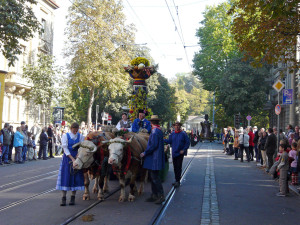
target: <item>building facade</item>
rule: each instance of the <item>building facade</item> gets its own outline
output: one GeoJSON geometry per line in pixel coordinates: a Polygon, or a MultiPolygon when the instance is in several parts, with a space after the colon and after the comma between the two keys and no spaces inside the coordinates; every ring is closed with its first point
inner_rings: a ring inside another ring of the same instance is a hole
{"type": "Polygon", "coordinates": [[[32,6],[35,15],[42,26],[43,30],[42,34],[36,33],[34,36],[29,42],[21,41],[23,52],[22,54],[18,56],[18,60],[13,67],[8,67],[8,62],[3,55],[0,54],[0,70],[8,72],[5,76],[5,87],[3,107],[2,118],[2,127],[5,122],[8,122],[15,127],[20,125],[20,121],[25,121],[29,128],[35,123],[42,125],[44,125],[50,122],[50,101],[48,106],[36,105],[25,97],[26,92],[30,91],[31,86],[22,76],[23,68],[26,64],[36,62],[38,53],[42,53],[52,55],[53,53],[53,37],[54,15],[54,11],[59,7],[53,0],[38,0],[37,4],[32,6]]]}

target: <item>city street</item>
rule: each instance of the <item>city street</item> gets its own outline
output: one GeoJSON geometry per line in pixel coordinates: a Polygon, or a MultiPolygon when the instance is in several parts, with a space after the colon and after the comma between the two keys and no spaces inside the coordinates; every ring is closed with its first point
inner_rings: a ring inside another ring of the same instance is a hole
{"type": "MultiPolygon", "coordinates": [[[[227,156],[223,154],[222,145],[217,143],[207,143],[199,143],[194,147],[189,149],[189,155],[185,157],[183,167],[189,165],[182,180],[182,184],[174,193],[164,211],[160,213],[161,217],[160,224],[264,224],[298,224],[300,210],[299,206],[300,200],[299,196],[292,192],[288,197],[276,197],[279,187],[278,183],[262,170],[258,168],[254,162],[241,162],[233,160],[233,156],[227,156]]],[[[39,224],[43,225],[50,224],[66,224],[67,220],[97,201],[96,195],[91,193],[91,201],[82,201],[82,190],[76,194],[76,206],[60,207],[61,192],[54,190],[61,157],[54,158],[56,159],[32,161],[24,164],[3,166],[0,167],[0,209],[1,225],[21,224],[39,224]]],[[[160,206],[143,201],[150,195],[150,183],[147,182],[144,195],[137,197],[135,202],[118,203],[119,191],[111,195],[104,201],[97,204],[73,220],[70,224],[150,224],[160,206]],[[86,215],[91,217],[91,222],[85,222],[86,215]]],[[[173,179],[173,169],[171,165],[167,179],[164,183],[164,189],[166,196],[170,190],[173,179]]],[[[118,182],[114,180],[109,184],[111,192],[118,187],[118,182]]],[[[70,192],[67,196],[68,203],[70,192]]]]}

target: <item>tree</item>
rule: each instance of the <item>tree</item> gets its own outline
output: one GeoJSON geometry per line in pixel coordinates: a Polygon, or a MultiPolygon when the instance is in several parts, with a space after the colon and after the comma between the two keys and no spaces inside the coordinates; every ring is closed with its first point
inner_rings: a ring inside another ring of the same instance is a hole
{"type": "Polygon", "coordinates": [[[261,68],[255,68],[251,65],[254,61],[253,59],[243,60],[243,53],[238,48],[238,44],[234,39],[231,31],[232,23],[234,16],[227,13],[231,6],[227,2],[214,7],[208,7],[204,14],[204,19],[201,23],[202,25],[197,32],[201,49],[194,57],[194,73],[201,81],[205,90],[214,91],[216,96],[216,108],[219,108],[220,112],[216,114],[216,122],[220,123],[219,115],[224,120],[233,124],[233,115],[239,113],[247,116],[248,114],[255,115],[261,112],[266,99],[266,94],[270,87],[267,79],[270,75],[269,71],[270,67],[264,64],[261,68]]]}
{"type": "Polygon", "coordinates": [[[91,122],[92,107],[95,100],[100,95],[104,98],[109,95],[113,97],[120,96],[127,91],[128,87],[129,76],[123,72],[122,65],[130,60],[132,53],[132,46],[134,39],[134,28],[132,25],[124,26],[125,17],[122,11],[123,7],[120,2],[104,0],[76,0],[70,8],[69,13],[69,19],[67,33],[71,44],[67,51],[67,55],[72,57],[69,67],[71,71],[70,78],[70,84],[77,86],[79,90],[87,89],[89,94],[89,100],[87,108],[87,124],[91,122]]]}
{"type": "Polygon", "coordinates": [[[277,63],[281,61],[286,62],[293,62],[295,66],[299,66],[296,59],[296,47],[297,37],[300,33],[300,8],[298,0],[244,0],[242,1],[235,1],[230,11],[229,11],[234,17],[232,29],[233,38],[239,43],[240,50],[245,53],[246,58],[250,58],[254,59],[253,64],[261,66],[263,61],[270,64],[277,63]]]}
{"type": "Polygon", "coordinates": [[[31,4],[37,4],[37,0],[8,0],[4,1],[0,1],[0,48],[2,53],[9,62],[9,66],[13,66],[15,61],[19,58],[16,57],[22,53],[22,48],[20,44],[20,40],[28,41],[28,40],[33,37],[35,31],[40,31],[40,25],[35,16],[31,7],[31,4]]]}

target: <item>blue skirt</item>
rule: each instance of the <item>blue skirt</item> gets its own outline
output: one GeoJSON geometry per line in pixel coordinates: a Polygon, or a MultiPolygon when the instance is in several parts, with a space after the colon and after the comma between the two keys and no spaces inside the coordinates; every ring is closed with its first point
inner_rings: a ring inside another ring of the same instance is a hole
{"type": "Polygon", "coordinates": [[[58,190],[71,191],[84,190],[84,180],[83,171],[81,170],[74,171],[72,166],[72,162],[71,159],[64,154],[60,164],[60,167],[57,181],[56,188],[58,190]]]}

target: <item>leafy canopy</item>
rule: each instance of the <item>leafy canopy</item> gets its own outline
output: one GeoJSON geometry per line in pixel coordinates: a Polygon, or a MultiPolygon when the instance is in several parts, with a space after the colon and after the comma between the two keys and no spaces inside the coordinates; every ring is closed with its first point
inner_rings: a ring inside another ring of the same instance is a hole
{"type": "Polygon", "coordinates": [[[35,0],[1,0],[0,3],[0,49],[2,53],[9,62],[9,66],[13,66],[15,61],[19,58],[16,57],[22,53],[22,48],[19,40],[29,41],[28,40],[33,37],[35,31],[40,31],[40,25],[36,18],[30,5],[38,2],[35,0]]]}

